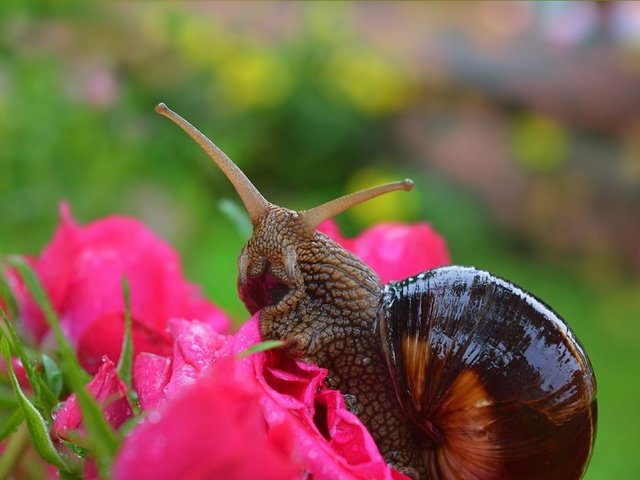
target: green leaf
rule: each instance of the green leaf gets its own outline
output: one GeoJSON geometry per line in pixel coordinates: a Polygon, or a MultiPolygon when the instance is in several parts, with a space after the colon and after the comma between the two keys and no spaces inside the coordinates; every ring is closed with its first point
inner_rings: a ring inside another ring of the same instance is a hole
{"type": "Polygon", "coordinates": [[[15,267],[19,272],[29,291],[44,314],[46,322],[54,334],[60,352],[60,356],[64,361],[69,363],[69,375],[81,384],[87,383],[90,379],[88,375],[82,370],[76,358],[72,347],[61,329],[57,315],[50,302],[39,280],[33,270],[22,257],[13,256],[9,258],[9,263],[15,267]]]}
{"type": "Polygon", "coordinates": [[[139,413],[136,393],[132,387],[133,344],[132,339],[132,326],[130,302],[130,288],[127,279],[123,277],[122,284],[123,294],[125,309],[125,326],[120,358],[118,362],[118,375],[125,385],[129,400],[134,413],[139,413]]]}
{"type": "Polygon", "coordinates": [[[8,370],[10,380],[21,407],[33,445],[38,454],[49,463],[65,471],[70,471],[64,461],[55,448],[49,435],[49,429],[47,424],[38,410],[29,400],[22,390],[15,375],[10,359],[10,351],[9,344],[6,338],[2,337],[0,340],[0,348],[8,370]]]}
{"type": "Polygon", "coordinates": [[[17,427],[23,422],[24,418],[23,413],[21,407],[18,407],[11,415],[2,425],[0,428],[0,441],[1,441],[16,430],[17,427]]]}
{"type": "Polygon", "coordinates": [[[7,329],[11,349],[19,358],[25,370],[28,379],[36,394],[38,398],[38,377],[36,372],[26,353],[23,348],[19,338],[18,337],[12,322],[2,310],[1,314],[7,329]]]}
{"type": "Polygon", "coordinates": [[[88,375],[82,370],[71,346],[61,329],[58,318],[45,292],[36,275],[28,264],[21,257],[10,257],[9,261],[20,273],[28,289],[45,315],[47,323],[53,332],[59,349],[60,365],[65,378],[75,394],[83,416],[83,422],[88,434],[89,449],[92,453],[102,476],[106,476],[112,460],[118,448],[120,440],[106,420],[101,409],[85,387],[89,380],[88,375]]]}
{"type": "Polygon", "coordinates": [[[30,361],[15,330],[12,321],[2,311],[2,315],[9,335],[11,349],[17,354],[24,368],[29,382],[33,389],[35,395],[35,399],[34,403],[41,413],[48,416],[52,408],[57,402],[58,395],[54,395],[44,380],[41,373],[36,370],[32,361],[30,361]]]}
{"type": "Polygon", "coordinates": [[[131,378],[133,349],[131,333],[130,295],[130,290],[128,282],[126,278],[123,278],[122,285],[125,309],[125,323],[124,334],[120,358],[118,364],[118,374],[120,378],[125,384],[127,388],[127,392],[131,390],[131,378]]]}
{"type": "Polygon", "coordinates": [[[62,443],[80,458],[86,459],[88,455],[88,453],[87,449],[80,446],[75,443],[63,440],[62,443]]]}
{"type": "Polygon", "coordinates": [[[120,427],[119,432],[124,436],[125,436],[135,427],[143,420],[143,416],[137,415],[130,418],[123,423],[120,427]]]}
{"type": "Polygon", "coordinates": [[[2,264],[0,264],[0,298],[7,307],[9,314],[14,318],[17,314],[18,309],[16,300],[11,289],[10,289],[8,280],[6,279],[3,271],[2,264]]]}
{"type": "Polygon", "coordinates": [[[240,359],[248,356],[254,353],[265,351],[272,349],[278,348],[284,345],[285,343],[284,341],[276,340],[268,340],[256,344],[250,347],[236,356],[240,359]]]}
{"type": "Polygon", "coordinates": [[[64,384],[62,373],[56,362],[49,356],[43,353],[41,356],[47,386],[55,398],[59,398],[64,384]]]}
{"type": "Polygon", "coordinates": [[[58,471],[58,473],[60,480],[82,480],[83,476],[77,473],[73,472],[70,472],[72,473],[62,471],[58,471]]]}
{"type": "Polygon", "coordinates": [[[239,203],[227,198],[225,198],[219,201],[218,208],[223,214],[228,217],[241,237],[244,238],[248,238],[251,234],[253,229],[250,218],[246,210],[239,205],[239,203]]]}
{"type": "Polygon", "coordinates": [[[74,472],[67,472],[59,470],[58,472],[60,480],[82,480],[83,476],[81,474],[74,472]]]}

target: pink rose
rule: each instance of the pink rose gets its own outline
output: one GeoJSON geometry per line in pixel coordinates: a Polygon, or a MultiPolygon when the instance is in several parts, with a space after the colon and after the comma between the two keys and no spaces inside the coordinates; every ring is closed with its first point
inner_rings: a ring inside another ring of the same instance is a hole
{"type": "Polygon", "coordinates": [[[377,272],[382,282],[399,281],[427,270],[446,265],[451,263],[450,256],[444,239],[427,223],[419,223],[412,225],[389,223],[381,223],[369,228],[353,239],[343,237],[335,221],[331,219],[324,222],[318,227],[318,231],[323,233],[356,255],[377,272]]]}
{"type": "Polygon", "coordinates": [[[114,478],[120,480],[208,479],[213,478],[240,480],[257,478],[279,480],[299,478],[301,469],[293,449],[293,439],[288,424],[282,424],[275,428],[267,428],[261,412],[261,403],[264,395],[257,382],[236,371],[236,364],[232,358],[226,358],[207,370],[188,386],[180,386],[174,397],[148,413],[141,422],[125,439],[113,470],[114,478]]]}
{"type": "MultiPolygon", "coordinates": [[[[107,422],[115,429],[119,428],[127,419],[134,415],[128,399],[125,385],[119,378],[113,362],[105,358],[97,373],[87,386],[88,391],[96,400],[103,410],[107,422]]],[[[51,433],[54,438],[69,440],[73,440],[73,433],[85,435],[84,428],[82,424],[82,416],[76,396],[72,394],[62,405],[54,416],[54,422],[51,429],[51,433]]]]}
{"type": "MultiPolygon", "coordinates": [[[[238,354],[259,341],[258,316],[254,315],[234,336],[220,335],[208,326],[195,322],[173,321],[170,327],[175,340],[172,359],[146,353],[138,356],[134,370],[134,382],[142,408],[150,409],[149,418],[156,412],[172,412],[186,389],[196,388],[209,370],[223,364],[240,384],[258,384],[259,409],[268,431],[286,431],[293,442],[295,456],[299,461],[300,469],[310,473],[314,479],[406,478],[386,465],[369,433],[356,416],[347,410],[341,393],[324,387],[325,369],[289,359],[281,352],[256,353],[246,358],[234,361],[238,354]]],[[[123,448],[115,470],[124,476],[116,478],[132,478],[140,473],[132,464],[134,455],[126,452],[129,447],[135,452],[142,448],[148,436],[136,436],[135,429],[123,448]]],[[[203,412],[195,407],[184,407],[197,419],[203,412]]],[[[185,443],[191,444],[199,441],[197,428],[185,443]]],[[[185,429],[197,420],[184,419],[185,413],[181,418],[185,429]]],[[[173,457],[162,456],[156,462],[173,463],[173,457]]],[[[208,395],[219,396],[225,392],[212,391],[208,395]]],[[[168,432],[175,428],[166,420],[168,432]]],[[[210,435],[210,441],[216,445],[216,438],[210,435]]],[[[154,430],[153,435],[158,435],[161,430],[154,430]]]]}
{"type": "MultiPolygon", "coordinates": [[[[15,374],[19,384],[23,389],[31,389],[31,386],[28,380],[27,376],[26,371],[20,359],[16,358],[11,358],[11,362],[12,368],[15,374]]],[[[8,383],[9,376],[8,369],[3,357],[0,356],[0,379],[4,380],[8,383]]]]}
{"type": "MultiPolygon", "coordinates": [[[[14,269],[12,268],[6,268],[4,269],[0,269],[0,273],[6,282],[7,287],[10,289],[10,293],[18,304],[23,303],[26,295],[24,285],[14,269]]],[[[10,311],[8,310],[8,306],[4,299],[0,295],[0,309],[10,318],[10,311]]]]}
{"type": "MultiPolygon", "coordinates": [[[[133,383],[144,413],[143,420],[128,433],[117,455],[112,472],[115,479],[295,478],[332,479],[407,479],[387,465],[368,431],[356,416],[347,410],[342,392],[325,388],[326,369],[290,359],[281,351],[258,352],[240,359],[239,354],[260,341],[257,313],[234,335],[223,335],[229,320],[217,309],[203,299],[183,278],[178,258],[172,250],[135,220],[112,216],[81,228],[74,222],[65,206],[61,207],[62,221],[51,243],[33,263],[85,368],[98,372],[87,388],[103,406],[108,421],[116,429],[133,415],[123,384],[118,378],[113,363],[107,357],[98,369],[98,361],[104,354],[113,359],[119,356],[123,325],[122,276],[126,276],[130,284],[134,343],[138,354],[134,360],[133,383]]],[[[354,239],[343,238],[334,222],[325,222],[320,229],[356,254],[378,272],[383,282],[394,281],[450,262],[444,241],[427,225],[377,225],[354,239]]],[[[51,435],[69,440],[71,432],[84,433],[76,397],[71,395],[56,414],[51,435]]],[[[48,330],[35,304],[29,299],[19,302],[26,326],[40,340],[48,330]]],[[[85,475],[96,477],[91,459],[86,464],[85,475]]]]}
{"type": "Polygon", "coordinates": [[[134,389],[137,391],[140,405],[144,409],[155,407],[161,400],[172,398],[179,394],[182,388],[195,382],[205,369],[214,364],[218,358],[229,355],[229,349],[227,345],[233,337],[219,334],[209,325],[197,321],[189,322],[175,318],[170,323],[169,329],[174,339],[172,356],[168,358],[150,353],[141,353],[136,359],[134,366],[133,379],[134,389]]]}
{"type": "MultiPolygon", "coordinates": [[[[230,323],[222,311],[204,299],[193,285],[185,281],[179,259],[172,249],[138,221],[129,218],[114,216],[99,220],[83,227],[74,221],[67,205],[61,206],[61,222],[52,240],[32,263],[60,319],[63,330],[76,348],[83,367],[92,373],[96,372],[104,355],[114,360],[118,359],[123,335],[124,303],[122,289],[123,276],[129,281],[131,295],[132,335],[136,352],[147,351],[167,355],[171,349],[171,338],[166,330],[168,319],[176,317],[190,319],[198,318],[220,331],[225,331],[230,323]]],[[[32,299],[28,296],[21,306],[21,314],[26,328],[37,340],[41,340],[48,329],[41,312],[32,299]]]]}

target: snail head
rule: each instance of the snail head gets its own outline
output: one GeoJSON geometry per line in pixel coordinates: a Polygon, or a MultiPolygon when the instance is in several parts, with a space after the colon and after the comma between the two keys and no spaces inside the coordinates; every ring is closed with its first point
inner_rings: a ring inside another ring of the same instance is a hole
{"type": "MultiPolygon", "coordinates": [[[[261,309],[261,320],[285,317],[294,310],[300,310],[300,306],[309,295],[322,290],[317,284],[331,279],[331,274],[324,271],[323,266],[338,262],[347,270],[355,269],[356,276],[361,275],[373,277],[375,285],[380,282],[369,268],[329,239],[317,231],[318,225],[325,220],[333,217],[347,209],[382,194],[398,190],[410,191],[414,182],[408,179],[381,185],[344,196],[311,209],[298,212],[277,206],[267,201],[239,168],[212,142],[185,119],[161,103],[156,107],[156,111],[176,123],[203,149],[233,184],[249,215],[253,226],[253,232],[238,259],[238,286],[240,297],[252,314],[261,309]]],[[[271,331],[266,337],[281,337],[286,336],[284,331],[276,335],[271,331]]],[[[342,281],[347,285],[351,282],[348,278],[342,281]]],[[[354,288],[359,279],[353,278],[354,288]]]]}

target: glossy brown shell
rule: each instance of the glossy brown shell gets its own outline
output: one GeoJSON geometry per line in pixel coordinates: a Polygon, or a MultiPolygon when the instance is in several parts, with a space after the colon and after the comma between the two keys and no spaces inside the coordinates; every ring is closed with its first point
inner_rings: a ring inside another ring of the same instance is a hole
{"type": "Polygon", "coordinates": [[[387,285],[384,298],[386,314],[380,325],[383,347],[401,406],[423,432],[425,444],[424,457],[429,478],[438,479],[574,479],[582,476],[587,466],[594,442],[596,421],[596,385],[592,367],[583,349],[565,322],[542,302],[514,285],[483,271],[464,267],[447,267],[432,270],[404,281],[387,285]]]}

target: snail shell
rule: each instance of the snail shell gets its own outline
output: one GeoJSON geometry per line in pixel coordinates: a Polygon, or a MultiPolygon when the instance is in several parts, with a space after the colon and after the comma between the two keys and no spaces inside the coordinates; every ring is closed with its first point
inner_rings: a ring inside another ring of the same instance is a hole
{"type": "Polygon", "coordinates": [[[581,346],[565,322],[542,302],[510,283],[481,270],[456,266],[435,269],[385,287],[384,302],[386,313],[380,324],[383,348],[401,407],[424,434],[424,459],[429,478],[464,479],[478,478],[561,479],[580,478],[585,471],[595,438],[596,412],[596,385],[592,368],[581,346]]]}

